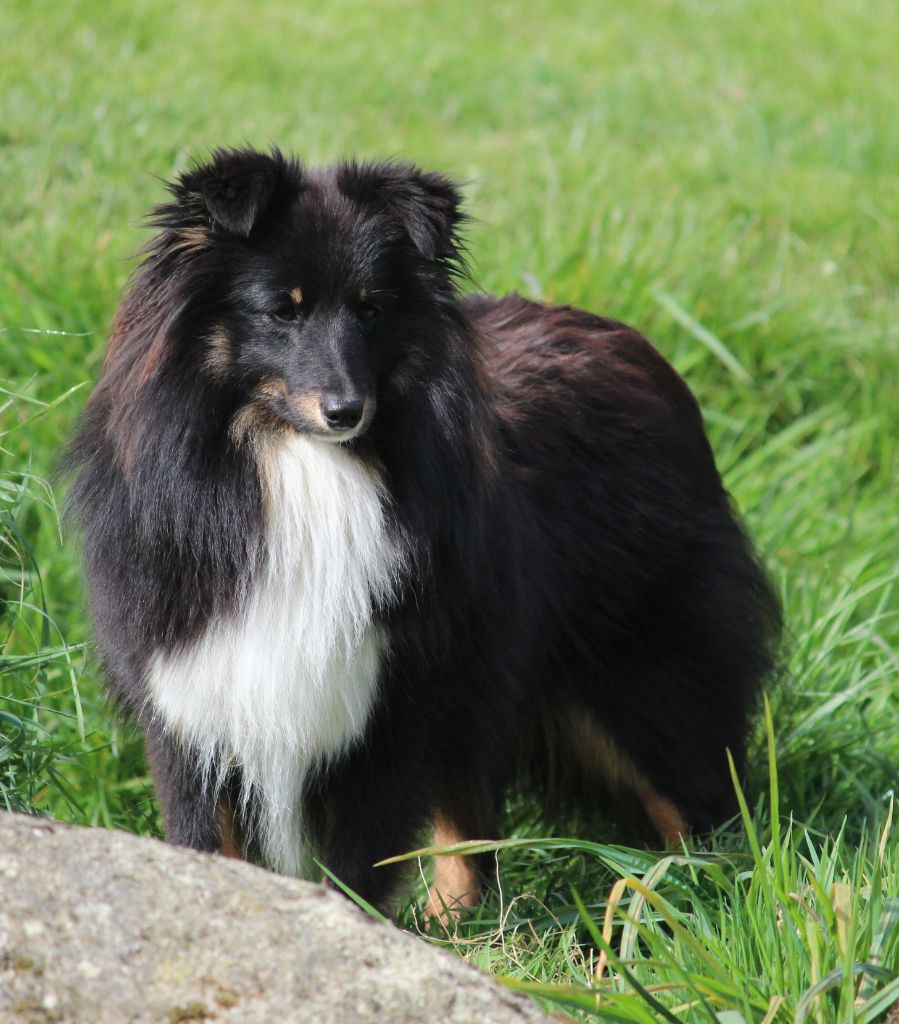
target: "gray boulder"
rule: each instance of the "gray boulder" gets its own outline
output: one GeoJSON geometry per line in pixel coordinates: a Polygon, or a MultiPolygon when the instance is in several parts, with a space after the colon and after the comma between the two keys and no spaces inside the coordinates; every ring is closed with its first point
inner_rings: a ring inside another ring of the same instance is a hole
{"type": "Polygon", "coordinates": [[[438,1024],[526,1024],[549,1020],[533,1005],[450,955],[390,925],[376,922],[341,897],[314,884],[277,876],[245,863],[204,855],[123,833],[75,827],[0,812],[0,1020],[45,1024],[93,1024],[219,1022],[223,1024],[377,1022],[434,1022],[438,1024]]]}

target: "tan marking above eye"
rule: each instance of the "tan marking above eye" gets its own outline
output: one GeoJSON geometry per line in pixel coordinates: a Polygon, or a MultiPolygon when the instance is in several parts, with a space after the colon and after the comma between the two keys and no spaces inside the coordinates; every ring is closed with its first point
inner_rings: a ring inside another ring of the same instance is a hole
{"type": "Polygon", "coordinates": [[[289,296],[292,301],[298,306],[302,304],[303,299],[303,295],[299,285],[289,292],[289,296]]]}
{"type": "Polygon", "coordinates": [[[359,293],[359,302],[366,302],[369,300],[370,294],[369,290],[366,288],[362,288],[359,293]]]}

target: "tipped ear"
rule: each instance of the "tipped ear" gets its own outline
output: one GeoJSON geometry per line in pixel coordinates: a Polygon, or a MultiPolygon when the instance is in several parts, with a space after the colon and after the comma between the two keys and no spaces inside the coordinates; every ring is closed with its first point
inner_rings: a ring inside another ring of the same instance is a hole
{"type": "Polygon", "coordinates": [[[460,243],[457,230],[464,217],[461,211],[461,195],[457,186],[449,179],[437,173],[423,172],[413,165],[404,163],[362,164],[352,162],[341,166],[338,173],[338,186],[344,193],[362,203],[377,203],[385,207],[401,221],[418,251],[427,258],[444,261],[460,259],[460,243]]]}
{"type": "Polygon", "coordinates": [[[277,148],[269,155],[250,149],[229,150],[221,149],[215,152],[212,160],[184,174],[179,181],[169,186],[177,202],[159,210],[166,226],[176,226],[172,223],[179,215],[182,222],[199,217],[233,234],[248,237],[261,213],[266,209],[290,168],[277,148]]]}

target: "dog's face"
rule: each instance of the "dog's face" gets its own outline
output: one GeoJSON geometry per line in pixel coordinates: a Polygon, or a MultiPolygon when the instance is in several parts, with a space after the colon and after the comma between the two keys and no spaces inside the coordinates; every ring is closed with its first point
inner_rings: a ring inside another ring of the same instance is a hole
{"type": "Polygon", "coordinates": [[[220,383],[237,388],[244,399],[233,427],[239,433],[250,427],[286,427],[327,441],[346,442],[365,432],[376,413],[379,389],[402,372],[413,339],[427,333],[455,293],[452,278],[457,265],[458,192],[449,181],[407,165],[345,165],[313,174],[275,154],[235,151],[217,154],[212,163],[195,169],[172,187],[177,201],[157,210],[157,222],[167,229],[168,244],[183,259],[192,260],[199,286],[191,297],[191,325],[200,346],[202,370],[220,383]]]}

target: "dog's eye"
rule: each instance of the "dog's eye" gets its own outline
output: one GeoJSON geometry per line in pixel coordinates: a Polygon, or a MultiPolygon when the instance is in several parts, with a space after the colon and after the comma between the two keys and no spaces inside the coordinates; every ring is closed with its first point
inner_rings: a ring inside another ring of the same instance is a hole
{"type": "Polygon", "coordinates": [[[271,314],[274,319],[280,322],[291,322],[296,321],[299,317],[299,309],[294,303],[290,302],[277,307],[271,314]]]}
{"type": "Polygon", "coordinates": [[[358,315],[361,320],[366,321],[370,321],[374,319],[379,315],[380,311],[379,307],[368,301],[361,301],[358,307],[358,315]]]}

